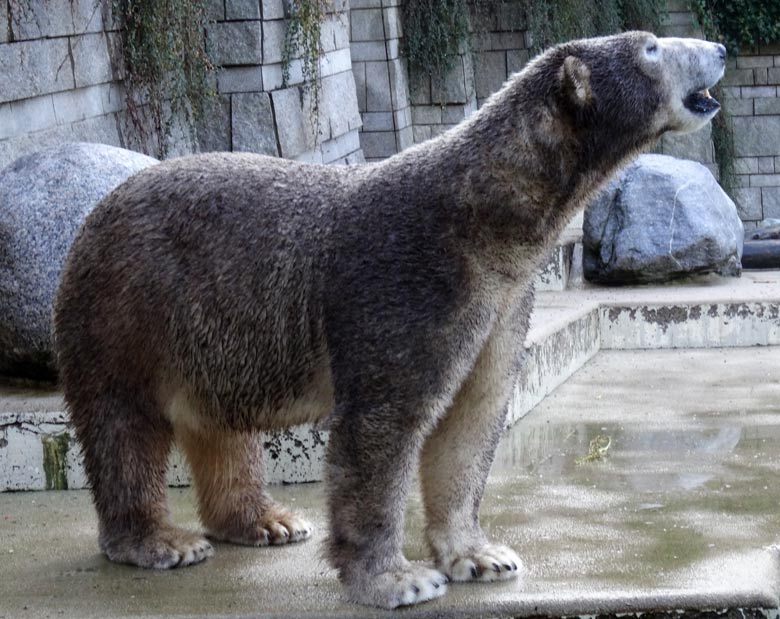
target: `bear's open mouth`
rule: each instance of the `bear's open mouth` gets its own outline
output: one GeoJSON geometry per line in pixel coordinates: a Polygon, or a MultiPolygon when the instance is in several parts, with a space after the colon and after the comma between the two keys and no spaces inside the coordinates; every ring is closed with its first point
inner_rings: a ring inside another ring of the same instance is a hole
{"type": "Polygon", "coordinates": [[[691,93],[683,101],[684,105],[688,110],[698,114],[709,114],[719,109],[720,105],[718,101],[711,96],[708,89],[705,89],[691,93]]]}

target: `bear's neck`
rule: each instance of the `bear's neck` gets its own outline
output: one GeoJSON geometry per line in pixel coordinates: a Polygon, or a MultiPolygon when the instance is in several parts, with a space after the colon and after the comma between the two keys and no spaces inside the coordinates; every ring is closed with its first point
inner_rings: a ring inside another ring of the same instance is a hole
{"type": "Polygon", "coordinates": [[[608,179],[611,175],[643,146],[627,139],[625,143],[602,144],[591,136],[575,136],[544,107],[535,103],[533,93],[525,93],[526,102],[510,104],[510,98],[523,91],[523,83],[515,83],[511,90],[506,89],[487,103],[482,109],[452,131],[400,154],[385,162],[395,168],[395,175],[404,177],[406,186],[416,187],[420,195],[428,195],[431,208],[452,208],[453,221],[463,228],[462,236],[477,236],[497,243],[544,247],[553,244],[569,220],[608,179]]]}

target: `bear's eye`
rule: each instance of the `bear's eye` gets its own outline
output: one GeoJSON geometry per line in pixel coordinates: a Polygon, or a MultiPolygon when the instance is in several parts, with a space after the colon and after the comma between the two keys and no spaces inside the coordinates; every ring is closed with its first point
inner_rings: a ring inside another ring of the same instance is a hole
{"type": "Polygon", "coordinates": [[[659,51],[658,44],[654,41],[648,43],[645,48],[645,55],[648,60],[654,61],[658,59],[659,51]]]}

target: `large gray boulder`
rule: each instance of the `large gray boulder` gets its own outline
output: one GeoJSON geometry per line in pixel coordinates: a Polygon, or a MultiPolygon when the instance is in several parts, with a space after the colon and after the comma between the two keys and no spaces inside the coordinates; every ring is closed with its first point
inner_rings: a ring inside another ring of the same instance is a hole
{"type": "Polygon", "coordinates": [[[52,352],[51,321],[52,303],[64,259],[78,229],[92,208],[114,188],[137,171],[154,164],[157,160],[132,151],[100,144],[82,143],[69,143],[22,157],[0,171],[0,374],[38,379],[53,379],[56,374],[52,352]]]}
{"type": "Polygon", "coordinates": [[[583,233],[583,264],[585,278],[598,283],[623,284],[662,282],[692,274],[711,272],[732,275],[740,274],[744,232],[735,206],[706,167],[698,163],[661,155],[643,155],[616,175],[585,210],[583,233]]]}

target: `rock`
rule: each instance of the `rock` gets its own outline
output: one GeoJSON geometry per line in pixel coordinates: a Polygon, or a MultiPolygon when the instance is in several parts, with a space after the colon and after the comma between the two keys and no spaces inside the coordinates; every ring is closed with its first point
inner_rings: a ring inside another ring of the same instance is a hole
{"type": "Polygon", "coordinates": [[[661,282],[696,273],[717,272],[726,275],[740,275],[744,231],[735,204],[725,193],[707,168],[698,163],[660,155],[643,155],[616,175],[586,208],[583,227],[584,275],[590,281],[611,284],[627,284],[661,282]]]}
{"type": "Polygon", "coordinates": [[[0,375],[52,380],[56,374],[52,352],[51,319],[52,304],[63,262],[78,228],[99,200],[135,172],[154,164],[157,160],[132,151],[100,144],[82,143],[69,143],[19,158],[0,171],[0,375]]]}
{"type": "Polygon", "coordinates": [[[767,218],[762,221],[755,230],[748,232],[745,236],[746,240],[762,241],[765,240],[780,240],[780,219],[772,218],[767,218]]]}

